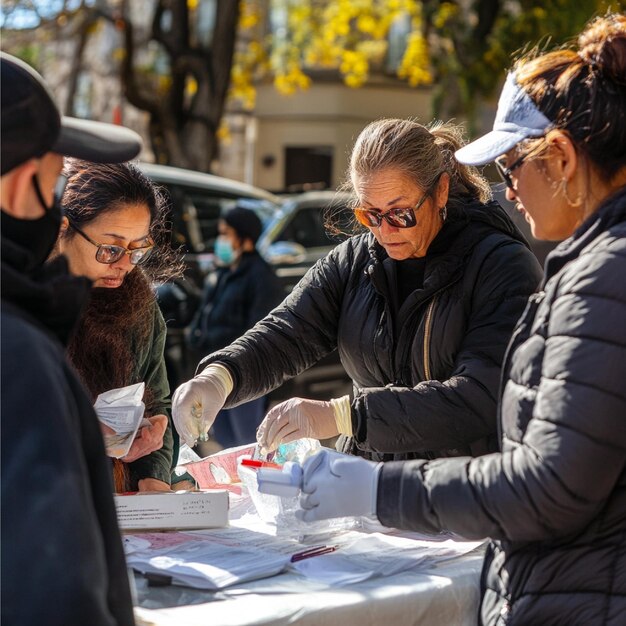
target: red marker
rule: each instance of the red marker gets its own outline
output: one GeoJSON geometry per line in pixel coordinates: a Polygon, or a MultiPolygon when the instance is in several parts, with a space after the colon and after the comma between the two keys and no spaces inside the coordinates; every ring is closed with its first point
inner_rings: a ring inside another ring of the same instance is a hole
{"type": "Polygon", "coordinates": [[[258,469],[263,467],[265,468],[282,469],[282,466],[275,463],[250,459],[242,459],[241,464],[245,466],[258,469]]]}

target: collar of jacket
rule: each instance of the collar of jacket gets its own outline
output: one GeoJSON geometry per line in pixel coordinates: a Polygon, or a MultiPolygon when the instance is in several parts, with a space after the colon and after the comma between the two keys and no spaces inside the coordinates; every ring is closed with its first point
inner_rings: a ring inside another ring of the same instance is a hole
{"type": "MultiPolygon", "coordinates": [[[[449,207],[446,223],[431,243],[426,255],[427,260],[424,277],[424,295],[432,294],[458,278],[466,265],[468,256],[472,253],[475,247],[491,233],[500,232],[529,246],[522,234],[498,203],[494,201],[484,204],[474,201],[470,201],[465,204],[458,203],[449,207]]],[[[388,293],[385,273],[383,265],[389,258],[383,247],[379,245],[371,233],[368,236],[368,248],[371,260],[365,270],[375,288],[382,294],[388,293]]]]}
{"type": "Polygon", "coordinates": [[[2,303],[12,306],[38,326],[57,337],[66,346],[91,289],[91,281],[83,277],[74,277],[69,274],[66,258],[61,256],[46,264],[28,271],[23,268],[29,267],[29,252],[3,236],[1,236],[1,293],[2,303]]]}
{"type": "Polygon", "coordinates": [[[238,263],[235,268],[228,267],[224,268],[226,271],[225,273],[230,276],[238,275],[246,272],[248,268],[252,263],[255,258],[260,258],[259,254],[255,249],[254,251],[242,252],[241,256],[238,263]]]}
{"type": "Polygon", "coordinates": [[[542,288],[548,279],[560,271],[565,264],[578,257],[581,251],[604,232],[613,226],[626,221],[626,186],[619,189],[602,203],[598,210],[591,215],[570,237],[557,246],[548,256],[545,263],[545,275],[542,288]]]}

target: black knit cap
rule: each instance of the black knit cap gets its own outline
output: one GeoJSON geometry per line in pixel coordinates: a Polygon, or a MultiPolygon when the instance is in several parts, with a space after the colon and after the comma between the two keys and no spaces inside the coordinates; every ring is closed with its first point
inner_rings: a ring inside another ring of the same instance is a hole
{"type": "Polygon", "coordinates": [[[260,219],[253,210],[238,206],[235,207],[225,212],[222,216],[227,225],[233,228],[241,239],[251,239],[255,245],[262,232],[262,223],[260,219]]]}
{"type": "Polygon", "coordinates": [[[61,116],[48,89],[40,75],[25,63],[7,53],[0,53],[1,79],[0,89],[1,107],[1,174],[3,175],[32,158],[38,158],[49,152],[95,162],[110,163],[127,161],[137,156],[141,148],[141,138],[134,132],[124,127],[61,116]]]}

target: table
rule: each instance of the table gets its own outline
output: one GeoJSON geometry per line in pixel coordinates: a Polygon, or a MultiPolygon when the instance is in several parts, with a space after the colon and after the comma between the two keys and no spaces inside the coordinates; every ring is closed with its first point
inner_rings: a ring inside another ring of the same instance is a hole
{"type": "Polygon", "coordinates": [[[351,626],[367,626],[380,624],[434,626],[473,626],[477,623],[480,574],[484,552],[480,549],[471,553],[422,570],[405,572],[388,577],[372,579],[345,587],[335,588],[308,580],[294,573],[288,573],[231,587],[217,592],[205,592],[179,587],[149,587],[144,577],[136,576],[138,606],[136,613],[138,624],[152,624],[158,626],[278,626],[294,624],[316,626],[332,625],[351,626]]]}

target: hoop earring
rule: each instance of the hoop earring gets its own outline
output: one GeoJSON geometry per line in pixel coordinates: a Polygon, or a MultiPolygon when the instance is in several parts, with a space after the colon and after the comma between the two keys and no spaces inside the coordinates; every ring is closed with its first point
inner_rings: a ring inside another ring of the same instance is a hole
{"type": "Polygon", "coordinates": [[[568,183],[566,179],[562,179],[560,183],[559,189],[563,194],[569,204],[574,208],[580,207],[582,204],[582,194],[580,191],[577,195],[574,201],[569,197],[568,190],[568,183]]]}
{"type": "Polygon", "coordinates": [[[444,222],[445,222],[447,218],[447,211],[448,213],[447,207],[445,204],[443,207],[439,209],[439,215],[443,223],[444,222]]]}

